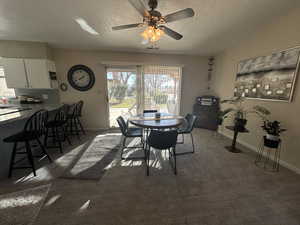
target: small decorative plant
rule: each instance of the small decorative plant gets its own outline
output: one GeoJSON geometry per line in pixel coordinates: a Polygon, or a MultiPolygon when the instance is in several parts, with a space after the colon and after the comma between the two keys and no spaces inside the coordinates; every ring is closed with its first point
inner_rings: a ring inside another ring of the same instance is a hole
{"type": "Polygon", "coordinates": [[[267,137],[266,138],[270,140],[275,140],[275,141],[279,139],[281,133],[287,130],[282,128],[281,129],[280,122],[276,121],[270,121],[266,120],[265,122],[264,120],[264,125],[262,126],[263,130],[267,133],[267,137]]]}
{"type": "Polygon", "coordinates": [[[233,107],[225,109],[225,110],[220,112],[220,116],[222,116],[222,120],[221,120],[223,123],[223,119],[227,118],[229,114],[233,112],[234,114],[234,120],[235,126],[239,128],[244,129],[247,122],[247,118],[248,114],[254,114],[261,118],[263,121],[267,121],[267,116],[271,114],[269,110],[264,107],[257,105],[254,106],[250,108],[244,107],[243,103],[245,99],[242,97],[236,97],[231,99],[223,100],[222,99],[221,104],[225,103],[233,105],[233,107]]]}

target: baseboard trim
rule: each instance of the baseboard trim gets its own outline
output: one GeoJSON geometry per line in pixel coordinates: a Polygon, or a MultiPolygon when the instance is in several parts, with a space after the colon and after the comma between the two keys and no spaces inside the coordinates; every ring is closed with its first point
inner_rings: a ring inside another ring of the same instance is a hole
{"type": "MultiPolygon", "coordinates": [[[[298,174],[300,174],[300,168],[298,168],[293,165],[292,165],[281,159],[280,160],[280,165],[298,174]]],[[[257,152],[257,148],[255,146],[251,145],[250,144],[240,140],[237,140],[237,143],[255,152],[257,152]]],[[[230,139],[233,139],[233,136],[220,131],[218,131],[218,133],[230,139]]]]}
{"type": "Polygon", "coordinates": [[[110,129],[107,128],[85,128],[86,131],[106,131],[110,129]]]}

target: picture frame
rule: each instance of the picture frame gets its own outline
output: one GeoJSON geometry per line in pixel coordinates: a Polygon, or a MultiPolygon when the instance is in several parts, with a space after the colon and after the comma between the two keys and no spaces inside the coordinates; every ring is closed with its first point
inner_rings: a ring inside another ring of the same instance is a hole
{"type": "Polygon", "coordinates": [[[300,55],[300,46],[299,46],[275,52],[264,56],[260,56],[242,60],[238,62],[234,90],[234,97],[244,97],[248,99],[252,99],[276,101],[292,102],[293,98],[293,94],[295,87],[295,85],[299,71],[300,55]]]}

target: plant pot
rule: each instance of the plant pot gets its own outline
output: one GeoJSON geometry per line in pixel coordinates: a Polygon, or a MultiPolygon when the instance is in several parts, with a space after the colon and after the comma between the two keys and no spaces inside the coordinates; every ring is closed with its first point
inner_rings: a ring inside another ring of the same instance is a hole
{"type": "Polygon", "coordinates": [[[270,134],[266,134],[266,139],[270,140],[277,141],[279,140],[279,136],[270,134]]]}
{"type": "Polygon", "coordinates": [[[246,123],[247,125],[247,120],[245,119],[235,118],[235,128],[238,130],[244,130],[245,128],[246,123]]]}
{"type": "Polygon", "coordinates": [[[264,144],[266,147],[273,148],[278,148],[280,141],[280,140],[279,136],[278,136],[270,135],[275,137],[270,137],[272,138],[277,137],[277,140],[268,139],[268,133],[267,136],[264,136],[264,144]]]}

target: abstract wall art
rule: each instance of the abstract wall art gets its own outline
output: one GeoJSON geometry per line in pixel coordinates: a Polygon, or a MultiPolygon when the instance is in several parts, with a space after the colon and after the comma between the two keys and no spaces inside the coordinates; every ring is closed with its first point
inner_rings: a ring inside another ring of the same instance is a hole
{"type": "Polygon", "coordinates": [[[299,62],[300,46],[282,51],[276,52],[272,54],[244,60],[240,61],[238,64],[234,93],[234,96],[238,97],[240,96],[248,98],[259,99],[283,101],[291,101],[299,66],[299,62]]]}

